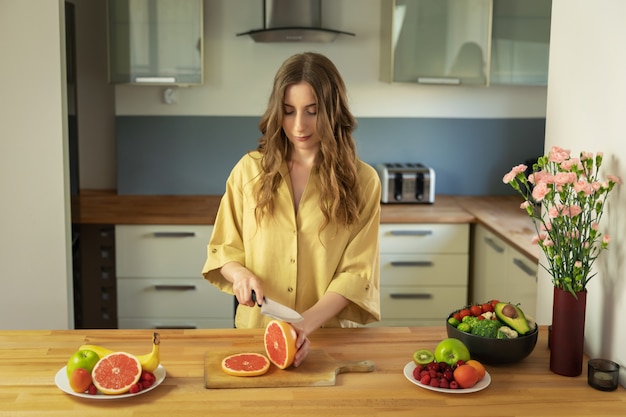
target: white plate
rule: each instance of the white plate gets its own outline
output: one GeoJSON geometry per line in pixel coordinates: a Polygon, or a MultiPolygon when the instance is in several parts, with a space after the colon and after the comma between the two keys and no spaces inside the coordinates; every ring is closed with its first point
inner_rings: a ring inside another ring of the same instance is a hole
{"type": "Polygon", "coordinates": [[[143,394],[152,390],[162,383],[164,381],[166,374],[165,368],[160,364],[153,373],[156,379],[153,385],[134,394],[130,393],[115,395],[108,395],[98,392],[98,394],[94,395],[86,393],[79,393],[72,390],[69,384],[66,368],[65,366],[59,370],[55,376],[55,384],[63,391],[71,395],[84,398],[102,400],[110,400],[131,397],[143,394]]]}
{"type": "Polygon", "coordinates": [[[471,388],[463,389],[448,389],[430,386],[422,384],[413,378],[413,371],[416,367],[415,363],[411,360],[404,368],[404,374],[407,379],[411,382],[420,387],[426,389],[433,391],[451,394],[463,394],[476,392],[484,389],[490,384],[491,380],[490,374],[486,371],[484,378],[471,388]]]}

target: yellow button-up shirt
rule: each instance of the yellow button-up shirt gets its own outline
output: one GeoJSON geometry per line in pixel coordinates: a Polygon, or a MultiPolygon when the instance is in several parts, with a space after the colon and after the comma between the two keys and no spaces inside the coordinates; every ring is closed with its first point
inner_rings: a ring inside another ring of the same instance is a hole
{"type": "MultiPolygon", "coordinates": [[[[325,327],[347,327],[380,320],[379,261],[380,181],[376,172],[371,166],[359,161],[357,171],[363,202],[358,223],[348,227],[331,225],[320,231],[324,218],[319,206],[319,193],[316,167],[312,170],[297,211],[294,207],[291,183],[286,162],[280,169],[282,181],[277,190],[273,216],[265,216],[261,224],[257,224],[254,213],[255,203],[253,188],[261,172],[260,153],[255,151],[243,156],[233,169],[227,181],[226,190],[219,207],[212,236],[207,249],[207,258],[202,273],[205,278],[223,291],[233,294],[232,284],[220,274],[220,267],[231,261],[239,262],[259,277],[267,297],[301,312],[310,308],[328,291],[340,294],[349,300],[349,305],[325,324],[325,327]]],[[[265,327],[270,319],[260,314],[260,308],[238,305],[234,325],[239,328],[265,327]]]]}

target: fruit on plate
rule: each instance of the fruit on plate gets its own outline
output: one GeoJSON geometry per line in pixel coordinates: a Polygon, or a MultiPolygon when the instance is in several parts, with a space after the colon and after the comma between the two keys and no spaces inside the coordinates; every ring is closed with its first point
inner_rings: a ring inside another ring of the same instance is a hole
{"type": "Polygon", "coordinates": [[[85,392],[91,386],[92,382],[91,372],[83,368],[75,368],[71,373],[69,377],[69,384],[72,390],[76,392],[81,393],[85,392]]]}
{"type": "Polygon", "coordinates": [[[471,366],[477,371],[478,377],[478,381],[482,380],[486,374],[486,371],[482,363],[477,360],[473,359],[471,359],[467,361],[466,360],[465,365],[471,366]]]}
{"type": "Polygon", "coordinates": [[[293,363],[296,351],[296,342],[297,334],[295,330],[289,323],[278,320],[271,320],[266,327],[264,335],[264,340],[265,350],[270,361],[280,369],[284,369],[288,367],[293,363]]]}
{"type": "Polygon", "coordinates": [[[466,361],[470,360],[470,352],[463,342],[454,338],[447,338],[438,343],[434,353],[437,362],[443,362],[449,365],[455,365],[459,360],[466,361]]]}
{"type": "Polygon", "coordinates": [[[510,303],[500,302],[494,307],[494,311],[498,319],[514,330],[520,335],[523,335],[527,333],[531,330],[527,320],[522,310],[516,306],[510,303]]]}
{"type": "Polygon", "coordinates": [[[223,371],[229,375],[249,377],[252,376],[259,376],[264,374],[269,370],[270,362],[265,355],[257,353],[239,353],[228,356],[222,360],[221,365],[223,371]]]}
{"type": "Polygon", "coordinates": [[[100,359],[93,369],[92,376],[93,383],[101,393],[111,395],[117,395],[127,393],[133,385],[138,382],[142,374],[142,368],[140,362],[134,355],[124,352],[114,352],[100,359]]]}
{"type": "MultiPolygon", "coordinates": [[[[154,331],[152,342],[152,350],[148,353],[136,356],[141,364],[143,370],[150,372],[154,372],[160,363],[160,334],[154,331]]],[[[81,346],[78,350],[90,350],[96,353],[100,359],[116,351],[97,345],[86,344],[81,346]]]]}
{"type": "Polygon", "coordinates": [[[453,373],[454,379],[458,384],[461,388],[465,389],[473,387],[479,380],[479,375],[475,368],[467,364],[463,364],[455,368],[453,373]]]}
{"type": "Polygon", "coordinates": [[[68,379],[69,379],[73,371],[77,369],[83,369],[90,373],[100,358],[97,353],[92,350],[81,348],[73,354],[72,354],[67,363],[66,368],[68,379]]]}
{"type": "Polygon", "coordinates": [[[416,365],[424,365],[430,363],[434,361],[434,355],[430,350],[426,349],[419,349],[414,352],[413,356],[413,360],[416,365]]]}

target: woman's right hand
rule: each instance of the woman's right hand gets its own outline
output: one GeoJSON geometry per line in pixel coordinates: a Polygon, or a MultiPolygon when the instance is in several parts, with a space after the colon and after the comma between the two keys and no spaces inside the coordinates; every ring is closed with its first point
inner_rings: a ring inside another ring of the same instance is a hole
{"type": "Polygon", "coordinates": [[[257,300],[263,300],[263,290],[259,278],[253,273],[242,265],[237,262],[230,262],[224,265],[223,265],[220,271],[223,277],[233,284],[233,291],[239,303],[251,307],[255,306],[256,303],[252,300],[252,291],[255,291],[257,300]]]}

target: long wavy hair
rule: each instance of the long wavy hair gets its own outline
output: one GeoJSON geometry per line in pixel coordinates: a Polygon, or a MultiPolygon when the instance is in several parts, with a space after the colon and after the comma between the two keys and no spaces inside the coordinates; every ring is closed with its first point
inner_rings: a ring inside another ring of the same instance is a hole
{"type": "Polygon", "coordinates": [[[279,170],[283,162],[289,159],[292,146],[282,128],[284,113],[284,98],[287,87],[304,81],[312,87],[317,107],[317,133],[321,138],[321,145],[315,162],[318,172],[320,195],[319,205],[325,218],[320,230],[331,224],[347,226],[358,222],[361,196],[357,176],[357,163],[356,146],[352,133],[356,127],[356,120],[348,108],[345,84],[339,72],[331,60],[320,54],[308,52],[295,55],[287,59],[277,72],[267,108],[259,123],[259,128],[262,133],[257,150],[262,154],[262,173],[256,189],[257,199],[255,214],[259,225],[264,215],[273,215],[275,193],[282,179],[279,170]]]}

